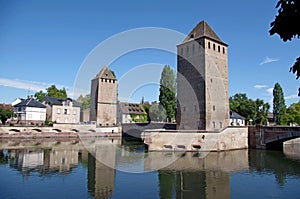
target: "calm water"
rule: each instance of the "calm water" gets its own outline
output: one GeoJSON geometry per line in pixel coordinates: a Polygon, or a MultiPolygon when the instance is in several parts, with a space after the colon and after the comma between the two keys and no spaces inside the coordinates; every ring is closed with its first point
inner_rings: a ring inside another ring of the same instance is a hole
{"type": "Polygon", "coordinates": [[[137,142],[130,142],[123,140],[99,139],[101,140],[87,140],[83,142],[74,140],[64,141],[21,141],[17,140],[6,142],[0,142],[0,198],[128,198],[159,198],[163,199],[176,198],[300,198],[300,157],[291,153],[287,155],[279,151],[243,150],[206,154],[200,153],[179,153],[167,152],[145,153],[142,145],[137,142]],[[167,166],[161,169],[162,165],[167,166]],[[109,165],[117,169],[106,166],[109,165]]]}

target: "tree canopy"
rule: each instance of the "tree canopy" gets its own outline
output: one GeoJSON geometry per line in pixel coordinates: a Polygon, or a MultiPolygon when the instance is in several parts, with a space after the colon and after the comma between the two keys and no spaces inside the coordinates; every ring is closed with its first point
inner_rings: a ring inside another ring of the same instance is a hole
{"type": "MultiPolygon", "coordinates": [[[[269,31],[270,35],[277,34],[279,35],[281,39],[285,42],[290,41],[294,38],[299,38],[300,36],[300,28],[299,24],[300,20],[300,1],[298,0],[279,0],[276,6],[278,10],[278,14],[273,22],[271,22],[271,28],[269,31]]],[[[297,75],[295,76],[297,80],[300,76],[300,57],[298,57],[295,63],[290,68],[290,72],[297,75]]],[[[300,96],[300,87],[299,89],[298,96],[300,96]]]]}
{"type": "Polygon", "coordinates": [[[260,99],[256,99],[255,101],[251,99],[249,99],[245,93],[238,93],[233,96],[229,97],[230,109],[236,112],[245,117],[246,122],[249,123],[252,119],[252,124],[261,124],[263,125],[267,123],[267,118],[270,107],[270,105],[262,100],[260,99]]]}
{"type": "Polygon", "coordinates": [[[161,105],[157,104],[153,104],[149,109],[149,119],[152,121],[165,121],[167,117],[167,115],[166,111],[161,105]]]}
{"type": "Polygon", "coordinates": [[[175,75],[173,71],[170,66],[166,65],[167,66],[164,66],[161,76],[160,83],[160,92],[159,97],[160,105],[162,105],[166,112],[167,118],[169,121],[174,118],[175,118],[176,100],[176,92],[175,75]]]}
{"type": "Polygon", "coordinates": [[[42,91],[36,92],[34,95],[34,96],[37,100],[42,101],[44,98],[46,96],[58,98],[66,98],[67,96],[66,90],[65,88],[61,89],[57,89],[55,85],[51,85],[50,87],[46,88],[46,93],[42,91]]]}
{"type": "Polygon", "coordinates": [[[277,125],[281,125],[285,124],[285,118],[286,108],[283,91],[279,83],[276,83],[273,90],[273,113],[275,122],[277,125]]]}
{"type": "Polygon", "coordinates": [[[286,112],[286,120],[288,124],[296,124],[300,125],[300,100],[299,102],[291,104],[287,109],[286,112]]]}
{"type": "Polygon", "coordinates": [[[2,124],[5,124],[7,120],[8,119],[12,117],[14,113],[12,110],[0,108],[0,119],[2,124]]]}
{"type": "Polygon", "coordinates": [[[77,101],[80,105],[82,110],[87,109],[85,108],[90,108],[90,94],[88,94],[84,97],[81,96],[80,100],[78,97],[77,101]]]}

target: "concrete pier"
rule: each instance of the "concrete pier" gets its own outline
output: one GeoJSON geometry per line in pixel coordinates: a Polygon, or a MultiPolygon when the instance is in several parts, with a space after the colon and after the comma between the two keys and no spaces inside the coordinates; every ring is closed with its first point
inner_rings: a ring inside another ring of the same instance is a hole
{"type": "Polygon", "coordinates": [[[156,131],[154,130],[144,131],[142,134],[142,138],[147,146],[149,151],[221,151],[239,149],[243,149],[248,148],[248,127],[227,127],[219,131],[186,131],[182,130],[170,131],[166,130],[164,131],[160,130],[156,131]]]}

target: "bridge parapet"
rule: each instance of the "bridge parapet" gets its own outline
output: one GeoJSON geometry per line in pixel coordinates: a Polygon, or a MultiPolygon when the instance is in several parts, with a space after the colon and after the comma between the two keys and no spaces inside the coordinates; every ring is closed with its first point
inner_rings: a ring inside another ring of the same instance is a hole
{"type": "Polygon", "coordinates": [[[250,126],[249,128],[248,135],[249,141],[248,139],[248,144],[249,148],[262,149],[266,149],[274,146],[278,147],[282,147],[283,142],[292,139],[299,137],[300,137],[300,127],[274,126],[271,127],[267,126],[250,126]]]}

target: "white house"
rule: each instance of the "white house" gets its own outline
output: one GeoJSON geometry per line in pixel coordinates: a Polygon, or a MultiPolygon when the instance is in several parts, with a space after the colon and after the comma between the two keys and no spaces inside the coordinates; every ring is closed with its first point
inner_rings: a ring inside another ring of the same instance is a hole
{"type": "Polygon", "coordinates": [[[230,111],[230,126],[243,126],[247,125],[245,123],[245,117],[242,116],[235,112],[231,110],[230,111]]]}
{"type": "Polygon", "coordinates": [[[44,124],[46,117],[46,106],[34,99],[30,97],[24,100],[23,98],[20,103],[18,103],[13,106],[14,108],[14,112],[17,116],[17,123],[22,124],[29,125],[27,124],[34,125],[40,125],[44,124]]]}
{"type": "Polygon", "coordinates": [[[80,121],[80,105],[74,100],[70,98],[58,98],[50,97],[46,96],[43,101],[43,103],[47,108],[47,120],[58,123],[79,123],[80,121]]]}

